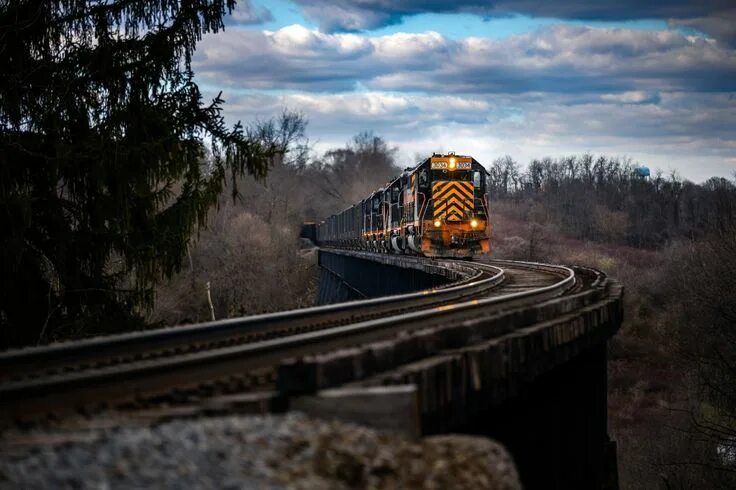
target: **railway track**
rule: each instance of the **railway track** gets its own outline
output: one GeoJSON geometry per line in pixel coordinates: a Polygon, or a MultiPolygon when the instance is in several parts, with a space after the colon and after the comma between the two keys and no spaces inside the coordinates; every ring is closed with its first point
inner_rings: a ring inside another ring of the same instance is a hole
{"type": "Polygon", "coordinates": [[[459,324],[466,320],[521,308],[563,295],[582,292],[605,279],[600,273],[534,263],[492,260],[474,263],[435,260],[447,267],[464,268],[464,278],[451,286],[416,293],[181,327],[163,329],[0,353],[0,419],[4,422],[91,406],[117,406],[136,400],[171,399],[171,395],[191,391],[207,394],[274,389],[278,367],[287,361],[367,344],[450,323],[459,324]]]}
{"type": "MultiPolygon", "coordinates": [[[[413,293],[240,318],[87,339],[79,341],[67,342],[0,353],[0,381],[18,381],[92,369],[237,345],[302,333],[433,307],[486,294],[503,283],[506,279],[503,268],[460,265],[464,278],[445,287],[413,293]]],[[[439,265],[451,265],[446,261],[437,261],[439,265]]]]}

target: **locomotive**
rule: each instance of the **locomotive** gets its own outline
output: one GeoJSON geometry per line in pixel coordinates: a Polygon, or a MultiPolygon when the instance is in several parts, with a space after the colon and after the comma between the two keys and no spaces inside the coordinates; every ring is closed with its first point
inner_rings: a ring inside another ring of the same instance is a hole
{"type": "Polygon", "coordinates": [[[333,247],[359,249],[384,253],[402,253],[422,255],[429,257],[471,258],[475,255],[489,252],[489,215],[486,188],[487,170],[471,156],[463,156],[449,153],[433,155],[412,168],[408,168],[398,177],[351,207],[314,225],[310,233],[314,235],[318,244],[333,247]]]}

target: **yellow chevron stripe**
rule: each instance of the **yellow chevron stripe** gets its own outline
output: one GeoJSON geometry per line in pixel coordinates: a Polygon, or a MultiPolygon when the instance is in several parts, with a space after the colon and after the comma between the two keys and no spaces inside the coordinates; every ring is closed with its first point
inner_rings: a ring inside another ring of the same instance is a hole
{"type": "Polygon", "coordinates": [[[448,185],[456,186],[465,188],[472,191],[472,183],[464,181],[455,181],[451,180],[449,181],[437,181],[433,183],[433,190],[440,190],[448,185]]]}
{"type": "Polygon", "coordinates": [[[463,215],[466,210],[466,208],[459,207],[455,205],[451,205],[446,209],[447,214],[455,213],[458,214],[463,215]]]}
{"type": "Polygon", "coordinates": [[[474,192],[472,186],[471,187],[465,188],[464,191],[465,196],[472,202],[474,198],[474,192]]]}
{"type": "Polygon", "coordinates": [[[434,215],[434,219],[438,219],[445,215],[448,220],[450,216],[458,216],[458,219],[462,219],[465,215],[468,208],[462,208],[454,204],[453,204],[444,209],[440,211],[434,215]]]}
{"type": "Polygon", "coordinates": [[[453,213],[448,214],[446,218],[447,221],[458,221],[462,220],[462,214],[459,214],[455,212],[451,212],[453,213]]]}
{"type": "Polygon", "coordinates": [[[462,206],[469,205],[471,201],[454,193],[435,201],[439,205],[437,206],[453,202],[455,202],[462,206]]]}
{"type": "Polygon", "coordinates": [[[448,184],[450,184],[454,186],[458,186],[463,187],[468,189],[472,189],[472,183],[470,182],[455,180],[452,180],[448,181],[438,181],[434,182],[433,187],[437,187],[444,186],[448,184]]]}
{"type": "Polygon", "coordinates": [[[434,200],[437,203],[442,203],[454,199],[469,206],[473,206],[473,200],[470,198],[457,192],[453,191],[440,197],[435,197],[434,200]]]}
{"type": "Polygon", "coordinates": [[[439,180],[441,181],[437,181],[433,182],[433,189],[440,188],[447,185],[448,183],[449,185],[452,181],[447,180],[443,181],[439,180]]]}
{"type": "Polygon", "coordinates": [[[441,197],[436,197],[433,199],[436,206],[452,201],[458,202],[465,206],[473,207],[473,200],[456,192],[451,192],[441,197]]]}
{"type": "Polygon", "coordinates": [[[473,196],[473,191],[471,183],[461,182],[449,182],[448,184],[441,186],[433,187],[433,199],[440,199],[445,195],[453,191],[472,200],[473,196]]]}
{"type": "Polygon", "coordinates": [[[438,182],[434,182],[432,189],[432,194],[435,195],[444,192],[444,191],[450,183],[449,181],[442,181],[438,182]]]}
{"type": "Polygon", "coordinates": [[[448,202],[454,201],[466,206],[472,207],[473,201],[465,196],[455,192],[452,192],[438,198],[434,198],[435,205],[438,206],[448,202]]]}
{"type": "Polygon", "coordinates": [[[451,205],[457,207],[461,209],[469,209],[469,206],[463,205],[465,204],[456,198],[452,198],[437,205],[434,210],[434,215],[436,216],[442,213],[445,209],[447,207],[451,205]]]}
{"type": "Polygon", "coordinates": [[[433,187],[433,191],[438,193],[442,193],[449,189],[450,188],[455,187],[456,183],[457,182],[449,181],[439,181],[434,183],[433,187]]]}
{"type": "Polygon", "coordinates": [[[473,191],[472,186],[461,185],[464,184],[468,184],[470,183],[461,182],[453,186],[453,190],[467,197],[467,198],[472,200],[473,196],[473,191]]]}

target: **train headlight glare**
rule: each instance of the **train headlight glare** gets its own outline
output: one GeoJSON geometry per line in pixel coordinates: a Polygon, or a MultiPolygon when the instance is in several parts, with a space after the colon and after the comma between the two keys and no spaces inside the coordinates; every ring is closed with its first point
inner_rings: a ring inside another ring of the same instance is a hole
{"type": "Polygon", "coordinates": [[[475,229],[478,225],[478,221],[476,219],[472,219],[470,225],[471,223],[471,227],[475,229]]]}
{"type": "Polygon", "coordinates": [[[439,220],[435,220],[434,222],[434,226],[438,228],[439,227],[441,226],[441,221],[439,220]]]}
{"type": "Polygon", "coordinates": [[[451,157],[449,161],[449,168],[450,170],[454,170],[456,167],[456,161],[454,157],[451,157]]]}

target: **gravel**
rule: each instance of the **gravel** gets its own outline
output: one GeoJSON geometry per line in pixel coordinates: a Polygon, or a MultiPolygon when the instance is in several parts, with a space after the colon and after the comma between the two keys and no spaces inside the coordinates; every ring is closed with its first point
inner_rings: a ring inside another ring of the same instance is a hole
{"type": "MultiPolygon", "coordinates": [[[[484,438],[454,435],[431,437],[414,442],[396,434],[376,431],[356,425],[312,419],[296,412],[281,416],[239,416],[173,421],[150,427],[93,429],[93,436],[61,442],[57,434],[50,434],[48,444],[31,444],[15,450],[0,449],[0,488],[92,488],[96,489],[149,488],[197,489],[201,488],[308,489],[433,489],[456,488],[489,489],[521,489],[513,463],[503,446],[484,438]]],[[[29,433],[31,440],[43,440],[44,434],[29,433]]]]}

